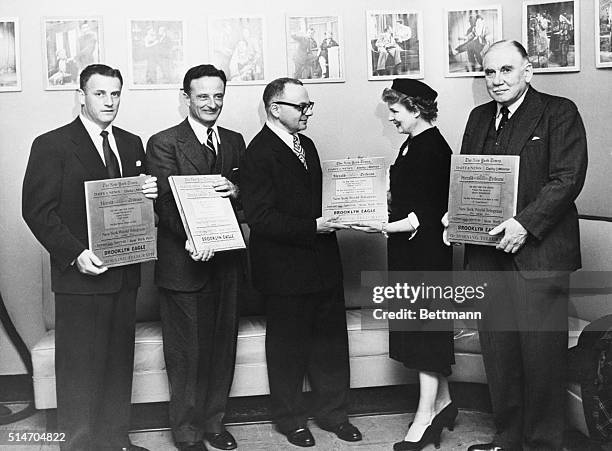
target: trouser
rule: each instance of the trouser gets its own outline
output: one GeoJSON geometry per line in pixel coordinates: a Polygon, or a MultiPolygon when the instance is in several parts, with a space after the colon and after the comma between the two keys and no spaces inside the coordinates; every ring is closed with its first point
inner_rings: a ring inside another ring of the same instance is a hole
{"type": "Polygon", "coordinates": [[[307,413],[302,390],[304,377],[308,376],[314,400],[313,410],[317,423],[330,428],[347,420],[347,410],[349,387],[349,366],[348,343],[343,289],[341,285],[333,289],[309,294],[284,296],[272,295],[267,298],[266,354],[273,415],[280,431],[284,433],[306,426],[307,413]]]}
{"type": "Polygon", "coordinates": [[[118,293],[93,295],[55,294],[56,316],[55,341],[55,356],[58,432],[65,433],[66,441],[59,444],[62,450],[118,449],[129,446],[128,432],[130,419],[134,350],[135,303],[137,290],[123,288],[118,293]]]}
{"type": "Polygon", "coordinates": [[[487,283],[483,318],[479,325],[481,345],[497,429],[496,442],[510,450],[561,450],[565,423],[565,391],[567,368],[569,275],[530,279],[523,277],[514,265],[513,256],[491,247],[479,246],[468,246],[467,252],[470,269],[478,271],[492,271],[483,276],[487,283]]]}
{"type": "Polygon", "coordinates": [[[170,422],[175,442],[193,442],[202,440],[204,433],[219,433],[224,430],[223,419],[234,372],[237,334],[239,317],[237,308],[239,266],[230,264],[215,272],[209,284],[197,292],[183,292],[164,289],[160,306],[164,343],[164,352],[171,393],[169,407],[170,422]]]}

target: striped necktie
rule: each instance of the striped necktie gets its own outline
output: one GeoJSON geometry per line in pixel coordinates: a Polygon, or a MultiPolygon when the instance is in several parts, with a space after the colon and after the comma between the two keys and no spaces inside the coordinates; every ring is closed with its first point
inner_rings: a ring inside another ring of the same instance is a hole
{"type": "Polygon", "coordinates": [[[293,136],[293,151],[303,165],[306,170],[308,170],[308,168],[305,157],[305,153],[300,143],[299,138],[296,133],[293,136]]]}
{"type": "Polygon", "coordinates": [[[213,168],[216,162],[217,156],[217,155],[215,151],[214,142],[214,131],[212,127],[207,129],[207,140],[205,145],[211,154],[213,166],[213,168]]]}

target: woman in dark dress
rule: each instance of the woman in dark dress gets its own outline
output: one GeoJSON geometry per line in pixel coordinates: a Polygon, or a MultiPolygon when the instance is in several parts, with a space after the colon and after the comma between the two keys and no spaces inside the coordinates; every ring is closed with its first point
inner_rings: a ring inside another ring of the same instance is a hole
{"type": "MultiPolygon", "coordinates": [[[[395,79],[391,88],[385,89],[381,98],[389,107],[389,119],[396,127],[398,132],[409,135],[390,170],[390,190],[389,219],[387,224],[352,227],[369,232],[380,231],[388,237],[388,271],[450,271],[452,267],[452,250],[442,242],[443,229],[441,218],[447,210],[449,182],[451,150],[437,128],[432,123],[437,117],[436,92],[424,83],[410,79],[395,79]]],[[[389,357],[419,371],[420,393],[419,403],[414,419],[403,441],[394,445],[394,450],[419,450],[431,443],[438,444],[443,426],[453,428],[457,410],[450,397],[447,378],[451,373],[451,366],[454,362],[452,322],[441,323],[437,319],[434,325],[425,321],[418,323],[416,329],[404,332],[390,332],[389,357]]]]}

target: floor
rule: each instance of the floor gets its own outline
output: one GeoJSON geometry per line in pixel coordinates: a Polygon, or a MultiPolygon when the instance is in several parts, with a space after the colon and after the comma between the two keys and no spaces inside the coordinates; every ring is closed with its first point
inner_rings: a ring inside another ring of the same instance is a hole
{"type": "MultiPolygon", "coordinates": [[[[334,435],[320,429],[311,423],[310,427],[316,441],[316,447],[310,449],[330,451],[355,449],[371,451],[391,450],[393,443],[402,439],[406,428],[413,416],[412,412],[411,413],[385,414],[354,416],[350,420],[363,432],[364,439],[360,442],[350,444],[337,439],[334,435]]],[[[440,450],[465,450],[471,444],[489,441],[493,432],[491,414],[461,409],[454,432],[444,431],[440,450]]],[[[296,450],[301,449],[288,443],[284,436],[276,432],[270,422],[253,423],[229,425],[228,429],[235,437],[239,444],[238,450],[265,451],[296,450]]],[[[15,423],[0,426],[0,450],[31,451],[52,451],[59,450],[59,445],[46,443],[26,444],[22,442],[18,448],[14,448],[15,442],[9,443],[9,433],[22,432],[45,432],[46,416],[39,411],[35,415],[15,423]]],[[[152,451],[174,451],[170,431],[163,429],[133,432],[130,437],[133,443],[147,448],[152,451]]],[[[568,451],[586,451],[592,449],[580,434],[569,432],[568,437],[568,451]]],[[[425,450],[430,451],[436,449],[430,444],[425,450]]]]}

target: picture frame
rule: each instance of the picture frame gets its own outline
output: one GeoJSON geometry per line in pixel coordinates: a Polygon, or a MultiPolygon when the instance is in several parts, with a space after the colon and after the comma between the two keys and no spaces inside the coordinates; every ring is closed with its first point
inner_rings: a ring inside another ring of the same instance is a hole
{"type": "Polygon", "coordinates": [[[130,19],[128,23],[128,63],[129,89],[175,89],[181,87],[185,67],[184,56],[184,24],[182,20],[162,19],[130,19]]]}
{"type": "Polygon", "coordinates": [[[267,68],[265,18],[261,15],[240,15],[242,16],[209,17],[208,27],[209,57],[211,64],[225,72],[228,85],[249,85],[266,84],[266,72],[267,68]]]}
{"type": "Polygon", "coordinates": [[[368,80],[387,80],[397,78],[409,78],[420,79],[424,78],[423,26],[421,12],[412,10],[371,10],[366,12],[366,39],[368,80]]]}
{"type": "Polygon", "coordinates": [[[312,15],[306,16],[286,15],[286,38],[287,76],[299,79],[305,83],[344,82],[344,42],[340,17],[335,15],[312,15]]]}
{"type": "Polygon", "coordinates": [[[43,17],[43,53],[45,90],[70,90],[77,89],[79,85],[78,77],[82,69],[90,64],[103,62],[102,20],[98,17],[80,17],[76,18],[54,17],[43,17]]]}
{"type": "Polygon", "coordinates": [[[595,0],[595,25],[596,35],[595,49],[596,51],[595,60],[597,68],[607,68],[612,67],[612,0],[595,0]]]}
{"type": "Polygon", "coordinates": [[[550,0],[523,0],[522,29],[522,39],[534,72],[567,72],[580,70],[580,41],[579,0],[560,1],[550,0]]]}
{"type": "Polygon", "coordinates": [[[0,92],[21,91],[20,45],[19,22],[17,18],[11,17],[0,17],[0,92]]]}
{"type": "Polygon", "coordinates": [[[448,9],[444,10],[444,39],[446,52],[445,77],[473,77],[484,76],[483,67],[483,57],[490,45],[499,40],[503,39],[502,22],[502,5],[487,5],[485,6],[448,9]]]}

